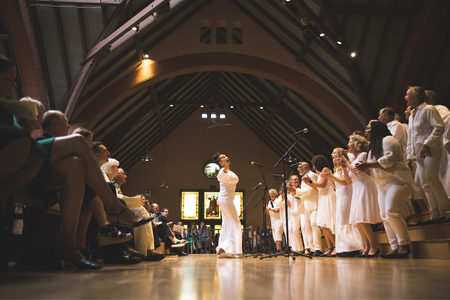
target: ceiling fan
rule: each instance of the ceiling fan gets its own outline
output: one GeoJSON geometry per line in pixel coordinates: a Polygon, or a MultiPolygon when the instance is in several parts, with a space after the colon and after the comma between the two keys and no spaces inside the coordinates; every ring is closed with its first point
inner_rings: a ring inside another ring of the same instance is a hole
{"type": "Polygon", "coordinates": [[[225,124],[216,122],[214,119],[211,119],[211,120],[213,123],[214,124],[206,128],[208,129],[220,126],[232,126],[232,124],[225,124]]]}

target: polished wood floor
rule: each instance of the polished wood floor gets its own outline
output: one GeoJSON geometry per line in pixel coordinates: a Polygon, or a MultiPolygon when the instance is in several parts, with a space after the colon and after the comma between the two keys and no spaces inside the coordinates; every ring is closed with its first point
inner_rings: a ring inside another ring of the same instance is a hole
{"type": "Polygon", "coordinates": [[[295,259],[281,257],[262,260],[250,257],[239,259],[217,259],[215,255],[190,255],[186,257],[167,258],[159,262],[146,262],[131,266],[118,265],[108,266],[98,271],[79,271],[71,269],[55,272],[25,272],[11,268],[0,273],[0,298],[5,299],[431,299],[450,299],[450,260],[416,259],[393,260],[350,258],[316,258],[312,259],[300,258],[295,259]]]}

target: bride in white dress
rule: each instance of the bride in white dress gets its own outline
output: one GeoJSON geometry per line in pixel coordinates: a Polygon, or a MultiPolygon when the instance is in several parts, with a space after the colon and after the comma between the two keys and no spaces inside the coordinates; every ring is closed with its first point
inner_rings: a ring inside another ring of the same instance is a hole
{"type": "Polygon", "coordinates": [[[242,253],[242,231],[238,213],[234,203],[236,186],[239,180],[238,176],[230,170],[230,159],[224,154],[217,154],[212,157],[222,167],[219,172],[217,178],[220,183],[220,193],[218,199],[218,205],[220,206],[222,213],[222,225],[218,245],[216,249],[218,257],[239,257],[242,253]]]}

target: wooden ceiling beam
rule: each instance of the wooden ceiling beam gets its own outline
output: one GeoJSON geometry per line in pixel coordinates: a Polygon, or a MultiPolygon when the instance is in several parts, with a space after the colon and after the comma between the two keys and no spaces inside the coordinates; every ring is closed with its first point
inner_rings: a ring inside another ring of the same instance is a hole
{"type": "Polygon", "coordinates": [[[42,33],[38,15],[36,7],[31,7],[31,9],[33,20],[34,29],[36,36],[37,45],[38,45],[42,68],[43,73],[49,101],[50,109],[56,109],[56,105],[55,102],[50,74],[45,48],[43,41],[42,33]]]}
{"type": "MultiPolygon", "coordinates": [[[[369,25],[371,20],[371,15],[367,15],[364,19],[364,21],[362,29],[361,34],[358,45],[357,52],[360,55],[357,55],[355,59],[355,63],[359,66],[360,61],[361,57],[362,50],[364,46],[366,39],[367,34],[369,25]]],[[[373,3],[373,0],[369,0],[368,7],[370,9],[373,3]]]]}
{"type": "MultiPolygon", "coordinates": [[[[346,42],[344,40],[342,45],[337,46],[338,51],[338,55],[337,59],[339,60],[346,70],[349,76],[354,87],[354,91],[358,99],[361,108],[362,114],[367,121],[371,119],[371,115],[375,110],[373,104],[370,100],[369,94],[362,78],[360,74],[356,69],[354,65],[350,62],[348,53],[349,53],[346,42]]],[[[303,9],[308,17],[331,39],[337,41],[337,38],[327,26],[320,19],[303,0],[292,0],[303,9]]],[[[335,16],[333,15],[328,18],[335,18],[335,16]]],[[[336,24],[333,21],[331,25],[336,24]]],[[[321,42],[324,42],[324,39],[321,39],[321,42]]],[[[325,15],[328,12],[324,11],[325,15]]],[[[338,31],[337,29],[334,31],[338,31]]]]}
{"type": "Polygon", "coordinates": [[[280,90],[279,94],[275,102],[275,106],[273,107],[264,127],[261,132],[259,136],[259,139],[262,140],[267,132],[267,131],[271,125],[275,116],[278,112],[278,108],[280,104],[284,99],[287,91],[287,89],[284,85],[280,90]]]}
{"type": "Polygon", "coordinates": [[[60,9],[59,7],[55,7],[53,8],[57,24],[57,31],[60,50],[65,76],[68,91],[71,87],[72,83],[69,65],[69,61],[68,59],[66,46],[63,28],[60,9]]]}
{"type": "Polygon", "coordinates": [[[32,0],[29,2],[33,5],[34,4],[44,4],[57,5],[61,4],[66,5],[106,5],[117,6],[123,3],[124,1],[125,0],[120,1],[114,0],[32,0]]]}
{"type": "Polygon", "coordinates": [[[155,106],[155,111],[159,122],[160,128],[163,134],[164,138],[168,139],[168,134],[166,128],[166,127],[163,116],[161,112],[160,104],[158,98],[154,85],[151,85],[153,86],[147,88],[149,92],[149,97],[150,95],[151,100],[155,106]]]}
{"type": "Polygon", "coordinates": [[[256,77],[251,76],[247,77],[244,77],[242,73],[231,73],[231,72],[227,74],[227,78],[233,82],[233,84],[240,86],[243,90],[248,90],[252,93],[258,97],[264,102],[261,103],[270,103],[271,101],[275,96],[273,92],[268,91],[265,87],[261,89],[256,88],[254,84],[247,79],[247,78],[251,78],[257,81],[256,77]]]}
{"type": "Polygon", "coordinates": [[[335,14],[342,14],[346,15],[353,14],[361,14],[367,16],[375,15],[394,16],[411,16],[417,14],[417,10],[413,9],[401,9],[395,10],[397,9],[375,8],[370,8],[348,7],[331,7],[332,12],[335,14]]]}
{"type": "Polygon", "coordinates": [[[102,14],[103,28],[104,29],[106,29],[108,24],[107,17],[106,5],[105,7],[102,3],[101,8],[102,14]]]}
{"type": "Polygon", "coordinates": [[[312,43],[312,41],[308,40],[306,40],[298,54],[296,58],[296,61],[300,67],[301,63],[302,65],[303,60],[305,57],[307,53],[310,48],[310,46],[312,43]]]}
{"type": "Polygon", "coordinates": [[[82,45],[83,55],[83,59],[85,59],[87,54],[87,49],[86,34],[84,22],[84,18],[83,9],[79,8],[77,10],[78,14],[78,18],[79,22],[80,33],[82,45]]]}
{"type": "Polygon", "coordinates": [[[129,32],[132,28],[151,15],[155,11],[160,7],[165,4],[168,0],[155,0],[146,6],[147,7],[142,10],[113,32],[104,39],[96,44],[89,52],[86,58],[82,63],[83,65],[93,58],[102,51],[110,52],[109,47],[113,43],[123,36],[125,33],[129,32]]]}
{"type": "MultiPolygon", "coordinates": [[[[82,91],[90,76],[97,64],[97,60],[91,59],[89,63],[85,63],[79,70],[72,86],[65,95],[59,107],[62,111],[63,109],[66,117],[70,120],[74,110],[78,103],[79,102],[82,91]]],[[[127,9],[131,6],[132,0],[124,0],[119,7],[116,8],[113,14],[110,19],[108,27],[104,29],[97,39],[97,43],[103,39],[111,33],[120,22],[125,13],[127,9]]]]}

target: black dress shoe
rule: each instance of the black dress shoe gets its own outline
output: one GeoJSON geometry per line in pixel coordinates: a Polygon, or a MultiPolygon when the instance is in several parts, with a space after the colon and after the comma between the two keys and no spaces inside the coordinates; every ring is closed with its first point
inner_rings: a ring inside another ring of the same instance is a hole
{"type": "Polygon", "coordinates": [[[356,251],[345,252],[341,253],[341,256],[344,257],[355,257],[360,254],[360,251],[358,250],[354,250],[356,251]]]}
{"type": "Polygon", "coordinates": [[[408,252],[404,253],[400,253],[398,252],[395,254],[396,258],[407,258],[408,256],[411,252],[410,248],[409,250],[408,248],[408,252]]]}
{"type": "Polygon", "coordinates": [[[120,255],[116,255],[107,257],[105,257],[104,262],[106,264],[134,264],[141,263],[143,259],[130,255],[124,252],[120,255]]]}
{"type": "Polygon", "coordinates": [[[130,247],[126,249],[125,252],[139,258],[144,259],[146,257],[145,254],[142,253],[131,247],[130,247]]]}
{"type": "Polygon", "coordinates": [[[396,253],[387,253],[389,254],[384,254],[380,255],[381,258],[386,259],[391,259],[396,258],[396,253]]]}
{"type": "Polygon", "coordinates": [[[178,252],[178,256],[188,256],[188,254],[182,251],[179,253],[178,252]]]}
{"type": "Polygon", "coordinates": [[[450,222],[450,218],[442,217],[440,219],[435,222],[438,224],[450,222]]]}
{"type": "Polygon", "coordinates": [[[319,257],[323,254],[323,252],[319,250],[316,250],[312,256],[319,257]]]}
{"type": "Polygon", "coordinates": [[[379,251],[381,250],[377,249],[376,253],[372,254],[368,254],[364,257],[369,258],[373,258],[378,257],[379,253],[381,252],[379,251]]]}
{"type": "Polygon", "coordinates": [[[149,250],[148,252],[147,250],[147,256],[145,257],[145,261],[159,261],[165,258],[165,254],[149,250]]]}
{"type": "Polygon", "coordinates": [[[437,224],[437,221],[433,220],[434,219],[430,219],[426,221],[421,223],[421,226],[423,226],[437,224]]]}

